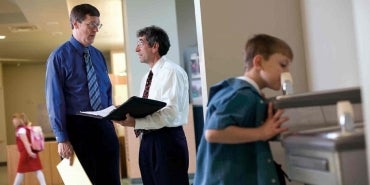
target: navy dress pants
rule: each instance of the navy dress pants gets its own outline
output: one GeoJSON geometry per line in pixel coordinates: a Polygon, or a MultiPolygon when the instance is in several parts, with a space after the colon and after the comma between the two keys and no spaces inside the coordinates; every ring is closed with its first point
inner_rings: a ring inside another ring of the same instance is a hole
{"type": "Polygon", "coordinates": [[[80,116],[67,116],[67,130],[69,138],[75,152],[78,157],[80,162],[92,183],[95,185],[120,185],[119,162],[119,142],[113,125],[111,121],[91,118],[80,116]]]}
{"type": "Polygon", "coordinates": [[[167,127],[147,133],[143,134],[140,146],[139,157],[139,164],[143,182],[144,185],[189,185],[188,171],[189,161],[189,154],[185,135],[182,126],[178,127],[167,127]]]}

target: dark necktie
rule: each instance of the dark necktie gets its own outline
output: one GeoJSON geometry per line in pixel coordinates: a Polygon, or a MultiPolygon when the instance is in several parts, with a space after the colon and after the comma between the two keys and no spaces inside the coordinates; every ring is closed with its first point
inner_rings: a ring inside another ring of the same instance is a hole
{"type": "Polygon", "coordinates": [[[150,71],[147,78],[144,91],[142,97],[144,98],[148,98],[150,87],[152,80],[153,74],[151,70],[150,71]]]}
{"type": "MultiPolygon", "coordinates": [[[[142,97],[144,98],[148,98],[150,87],[152,80],[153,74],[151,70],[150,71],[147,78],[144,90],[143,95],[142,97]]],[[[135,132],[136,137],[140,136],[140,134],[145,130],[141,129],[136,129],[134,130],[135,132]]]]}
{"type": "Polygon", "coordinates": [[[101,101],[100,92],[97,80],[95,71],[93,66],[91,60],[90,54],[88,48],[85,48],[84,51],[84,60],[85,58],[87,76],[89,93],[90,103],[93,110],[100,110],[101,108],[101,101]]]}

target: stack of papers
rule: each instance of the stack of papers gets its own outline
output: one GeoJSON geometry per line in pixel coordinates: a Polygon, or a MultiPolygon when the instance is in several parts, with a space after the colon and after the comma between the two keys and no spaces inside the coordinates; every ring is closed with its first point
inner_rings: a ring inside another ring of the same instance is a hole
{"type": "Polygon", "coordinates": [[[160,101],[133,96],[121,105],[116,108],[115,106],[111,106],[105,109],[97,111],[81,111],[78,115],[86,116],[101,119],[106,119],[119,121],[127,119],[126,118],[126,114],[129,113],[132,117],[137,118],[142,118],[157,111],[166,106],[166,103],[160,101]]]}
{"type": "Polygon", "coordinates": [[[73,155],[73,163],[74,164],[70,165],[70,159],[63,159],[57,166],[58,171],[64,183],[64,185],[92,185],[92,184],[84,170],[76,155],[73,155]]]}

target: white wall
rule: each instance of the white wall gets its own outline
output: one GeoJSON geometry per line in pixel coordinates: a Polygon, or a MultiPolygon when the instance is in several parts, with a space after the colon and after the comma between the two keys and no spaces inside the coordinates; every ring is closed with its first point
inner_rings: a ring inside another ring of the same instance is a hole
{"type": "MultiPolygon", "coordinates": [[[[370,46],[370,20],[369,22],[370,14],[369,8],[370,6],[370,0],[353,0],[353,14],[354,18],[355,32],[357,45],[357,56],[359,63],[359,68],[362,93],[362,105],[364,113],[364,117],[365,123],[369,122],[370,118],[370,75],[369,71],[370,67],[370,54],[369,50],[370,46]]],[[[370,139],[369,135],[370,131],[370,127],[368,125],[365,127],[366,131],[366,135],[367,157],[368,171],[369,183],[370,181],[370,169],[369,171],[370,163],[370,139]]]]}
{"type": "MultiPolygon", "coordinates": [[[[197,20],[198,38],[198,44],[204,44],[200,49],[200,55],[203,66],[201,64],[206,75],[203,79],[207,82],[202,92],[207,92],[208,88],[215,83],[228,77],[238,76],[242,75],[244,71],[242,58],[244,45],[249,38],[258,33],[265,33],[273,35],[286,41],[292,48],[294,55],[291,71],[295,82],[295,92],[307,92],[307,87],[306,72],[301,20],[300,5],[299,1],[293,0],[282,0],[278,1],[272,0],[234,0],[230,1],[218,0],[207,1],[195,0],[197,19],[201,16],[201,20],[197,20]],[[204,52],[204,58],[201,57],[204,52]]],[[[267,95],[272,95],[275,93],[268,91],[267,95]]],[[[204,101],[202,105],[207,105],[204,101]]],[[[206,101],[207,98],[202,98],[206,101]]]]}
{"type": "Polygon", "coordinates": [[[307,65],[309,90],[312,91],[359,86],[358,60],[356,56],[356,46],[353,19],[352,2],[351,0],[327,0],[323,1],[313,0],[304,0],[299,2],[301,2],[304,39],[305,43],[305,50],[307,65]]]}

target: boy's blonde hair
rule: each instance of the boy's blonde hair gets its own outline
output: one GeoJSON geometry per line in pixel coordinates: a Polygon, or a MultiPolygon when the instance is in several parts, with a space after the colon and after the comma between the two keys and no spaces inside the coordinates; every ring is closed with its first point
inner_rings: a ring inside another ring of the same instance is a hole
{"type": "Polygon", "coordinates": [[[244,60],[245,64],[245,68],[250,70],[253,65],[253,58],[257,55],[261,55],[266,60],[268,60],[270,56],[276,53],[279,53],[287,57],[292,60],[293,60],[293,53],[291,49],[288,44],[284,41],[278,38],[265,34],[258,34],[248,40],[245,46],[245,56],[244,60]]]}

